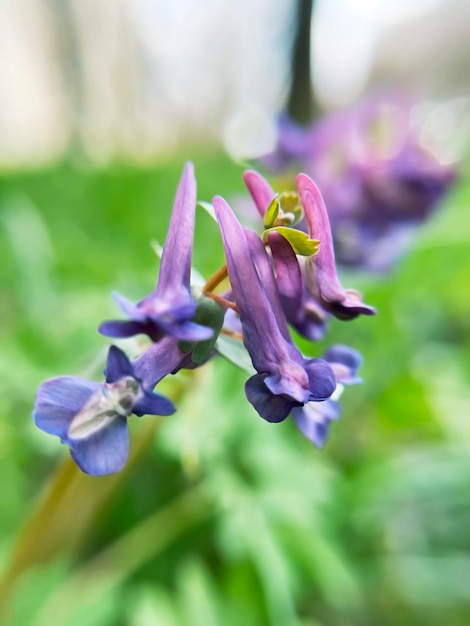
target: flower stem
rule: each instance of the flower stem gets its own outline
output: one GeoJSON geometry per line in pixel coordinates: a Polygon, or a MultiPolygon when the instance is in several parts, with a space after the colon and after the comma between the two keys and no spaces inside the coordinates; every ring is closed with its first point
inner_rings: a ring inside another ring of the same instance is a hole
{"type": "Polygon", "coordinates": [[[224,265],[212,275],[206,283],[203,288],[203,293],[208,296],[220,283],[228,277],[227,265],[224,265]]]}
{"type": "Polygon", "coordinates": [[[218,295],[211,292],[207,293],[205,293],[206,297],[211,298],[211,299],[225,307],[230,308],[236,312],[238,313],[238,308],[235,303],[232,302],[223,297],[218,295]]]}

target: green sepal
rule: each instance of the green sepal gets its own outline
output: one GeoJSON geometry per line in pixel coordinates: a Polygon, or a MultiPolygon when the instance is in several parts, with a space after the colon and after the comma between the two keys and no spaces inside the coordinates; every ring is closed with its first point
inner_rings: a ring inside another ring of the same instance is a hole
{"type": "Polygon", "coordinates": [[[214,336],[205,341],[197,342],[180,341],[178,345],[182,352],[187,353],[192,352],[191,357],[193,362],[197,365],[202,364],[208,357],[218,338],[223,325],[225,311],[224,307],[210,298],[202,295],[198,300],[198,304],[193,321],[201,325],[212,328],[214,332],[214,336]]]}
{"type": "Polygon", "coordinates": [[[273,227],[275,223],[281,208],[281,204],[278,196],[275,196],[268,207],[264,215],[263,221],[266,229],[273,227]]]}
{"type": "Polygon", "coordinates": [[[319,248],[319,240],[310,239],[307,234],[302,231],[296,229],[283,226],[277,226],[264,231],[262,237],[265,242],[267,239],[269,232],[276,231],[280,233],[290,244],[295,253],[302,256],[311,256],[317,253],[319,248]]]}

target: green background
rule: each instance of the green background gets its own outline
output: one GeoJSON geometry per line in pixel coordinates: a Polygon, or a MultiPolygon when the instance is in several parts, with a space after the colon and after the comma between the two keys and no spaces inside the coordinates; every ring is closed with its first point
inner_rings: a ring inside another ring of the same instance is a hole
{"type": "MultiPolygon", "coordinates": [[[[132,457],[122,474],[99,478],[82,475],[68,458],[68,449],[33,426],[31,414],[36,389],[45,378],[63,374],[100,376],[108,342],[95,331],[101,320],[114,318],[118,310],[109,295],[114,289],[137,301],[154,287],[158,265],[150,241],[163,242],[183,160],[164,167],[143,170],[121,165],[97,170],[78,158],[43,171],[6,175],[0,179],[0,319],[0,469],[1,475],[0,541],[2,625],[50,626],[196,626],[431,625],[467,626],[470,619],[470,398],[468,387],[470,368],[470,254],[470,188],[464,176],[417,238],[413,250],[386,276],[341,275],[344,286],[360,288],[367,302],[378,307],[379,316],[347,322],[334,321],[321,344],[300,343],[305,353],[315,356],[334,343],[346,343],[364,353],[363,385],[345,390],[342,399],[343,412],[323,450],[314,448],[289,421],[273,426],[260,419],[243,396],[244,372],[221,358],[192,373],[181,373],[164,381],[160,390],[175,398],[179,410],[173,417],[131,419],[132,457]]],[[[240,167],[216,155],[195,159],[199,199],[209,201],[216,192],[230,199],[244,193],[240,167]]],[[[208,277],[224,260],[215,223],[202,211],[198,212],[194,266],[208,277]]]]}

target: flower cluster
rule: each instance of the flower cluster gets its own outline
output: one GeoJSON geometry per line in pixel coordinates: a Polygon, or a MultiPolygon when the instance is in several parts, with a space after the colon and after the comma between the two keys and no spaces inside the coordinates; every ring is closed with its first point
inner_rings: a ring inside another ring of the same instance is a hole
{"type": "Polygon", "coordinates": [[[315,179],[327,203],[338,261],[341,265],[377,271],[387,270],[406,249],[419,224],[429,216],[455,180],[456,172],[453,166],[443,164],[421,144],[420,126],[414,122],[414,99],[403,95],[383,94],[370,97],[343,111],[337,112],[303,129],[286,117],[280,118],[277,149],[262,160],[268,169],[284,173],[292,167],[300,167],[315,179]]]}
{"type": "Polygon", "coordinates": [[[281,422],[290,416],[301,432],[317,446],[322,446],[328,433],[329,423],[339,416],[338,398],[344,386],[361,382],[356,373],[362,361],[358,352],[344,345],[333,346],[320,358],[305,357],[291,339],[289,323],[305,338],[316,340],[324,334],[329,316],[347,320],[376,313],[373,308],[363,303],[359,292],[342,288],[337,275],[329,219],[321,194],[312,180],[304,174],[297,176],[297,192],[275,194],[266,180],[254,170],[245,172],[244,179],[262,221],[261,233],[243,228],[227,202],[220,196],[214,197],[212,209],[219,225],[227,263],[197,292],[190,284],[197,193],[193,164],[187,163],[178,187],[166,241],[163,248],[157,285],[152,292],[135,305],[119,294],[114,297],[128,319],[103,322],[98,329],[103,334],[117,339],[145,333],[153,343],[132,362],[117,345],[109,348],[104,383],[64,375],[45,381],[38,390],[33,418],[39,428],[58,437],[69,446],[73,459],[85,473],[100,475],[119,471],[126,462],[129,446],[127,422],[130,415],[171,415],[175,410],[174,403],[152,390],[163,378],[180,370],[197,368],[218,355],[227,354],[223,338],[244,346],[250,357],[253,369],[245,385],[247,399],[263,419],[269,422],[281,422]],[[306,224],[306,233],[295,226],[302,221],[306,224]]]}

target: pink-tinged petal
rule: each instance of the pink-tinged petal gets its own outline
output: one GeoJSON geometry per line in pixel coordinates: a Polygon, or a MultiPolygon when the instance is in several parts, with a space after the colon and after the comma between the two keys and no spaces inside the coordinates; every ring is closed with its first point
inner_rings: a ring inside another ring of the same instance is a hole
{"type": "Polygon", "coordinates": [[[243,175],[243,179],[250,194],[261,217],[263,217],[272,200],[273,200],[276,194],[272,189],[270,185],[263,176],[253,170],[246,170],[243,175]]]}
{"type": "Polygon", "coordinates": [[[165,293],[175,291],[175,286],[189,289],[190,285],[191,262],[193,247],[193,241],[195,221],[195,213],[197,197],[197,190],[193,163],[187,162],[177,190],[168,232],[162,254],[158,283],[156,289],[156,296],[165,299],[165,293]]]}
{"type": "Polygon", "coordinates": [[[347,290],[342,287],[337,276],[331,229],[327,212],[321,193],[313,181],[306,174],[299,174],[296,179],[298,189],[305,213],[309,236],[320,241],[320,248],[317,254],[310,258],[307,267],[311,269],[311,274],[307,272],[307,285],[330,313],[343,319],[350,319],[360,314],[372,315],[376,312],[374,308],[363,303],[360,294],[354,290],[347,290]]]}

